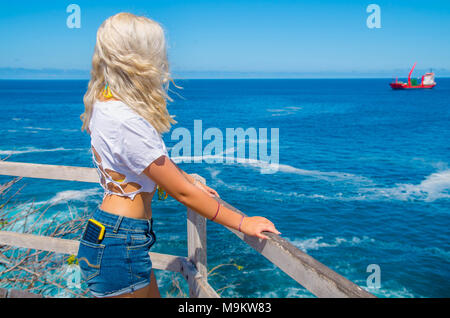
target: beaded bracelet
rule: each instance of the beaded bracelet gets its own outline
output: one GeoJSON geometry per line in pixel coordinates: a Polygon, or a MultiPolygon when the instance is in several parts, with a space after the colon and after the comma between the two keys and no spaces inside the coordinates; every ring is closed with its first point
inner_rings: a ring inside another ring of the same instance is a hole
{"type": "Polygon", "coordinates": [[[241,231],[242,233],[241,229],[241,225],[244,219],[244,218],[243,214],[240,222],[239,225],[238,229],[240,233],[241,231]]]}
{"type": "Polygon", "coordinates": [[[209,220],[213,221],[216,217],[218,214],[220,207],[220,202],[218,202],[218,205],[217,210],[213,218],[209,220]]]}

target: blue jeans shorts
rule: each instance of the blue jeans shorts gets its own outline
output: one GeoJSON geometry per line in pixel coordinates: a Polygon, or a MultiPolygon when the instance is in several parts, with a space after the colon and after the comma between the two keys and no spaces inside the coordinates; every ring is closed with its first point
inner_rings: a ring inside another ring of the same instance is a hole
{"type": "Polygon", "coordinates": [[[95,297],[109,297],[131,292],[149,285],[152,263],[148,252],[156,240],[153,230],[153,219],[147,220],[126,217],[109,213],[97,207],[91,217],[105,226],[104,238],[99,242],[93,243],[83,239],[85,228],[81,237],[77,257],[83,279],[87,284],[90,291],[95,297]]]}

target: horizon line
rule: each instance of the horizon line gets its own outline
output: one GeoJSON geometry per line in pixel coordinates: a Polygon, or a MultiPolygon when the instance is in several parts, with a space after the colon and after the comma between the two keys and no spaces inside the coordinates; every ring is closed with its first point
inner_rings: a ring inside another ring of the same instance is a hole
{"type": "MultiPolygon", "coordinates": [[[[353,70],[347,71],[338,70],[322,71],[238,71],[233,70],[229,71],[219,70],[172,70],[172,78],[177,80],[190,79],[290,79],[328,79],[337,78],[341,79],[350,78],[408,78],[408,71],[404,68],[397,68],[389,70],[365,70],[357,71],[353,70]]],[[[0,79],[10,80],[17,79],[29,80],[36,79],[62,79],[69,79],[90,80],[90,69],[74,69],[42,68],[38,69],[19,67],[0,67],[0,79]]],[[[436,77],[446,77],[450,76],[450,69],[443,67],[438,68],[431,68],[434,71],[436,77]]],[[[429,72],[430,68],[421,68],[416,69],[414,77],[429,72]]]]}
{"type": "MultiPolygon", "coordinates": [[[[393,77],[226,77],[222,78],[218,77],[207,77],[185,78],[175,78],[174,76],[173,80],[324,80],[328,79],[329,80],[362,79],[360,80],[369,79],[393,79],[393,77]]],[[[9,78],[0,76],[0,81],[89,81],[89,78],[25,78],[9,78]]],[[[450,78],[450,75],[443,75],[445,76],[434,77],[437,79],[445,79],[450,78]]]]}

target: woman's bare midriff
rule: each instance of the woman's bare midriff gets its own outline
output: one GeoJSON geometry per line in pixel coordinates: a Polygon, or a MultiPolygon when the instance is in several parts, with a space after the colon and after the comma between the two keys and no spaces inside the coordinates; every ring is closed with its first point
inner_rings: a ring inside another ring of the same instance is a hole
{"type": "Polygon", "coordinates": [[[142,192],[137,194],[133,200],[130,198],[112,194],[107,194],[104,198],[100,208],[105,211],[113,214],[120,215],[127,217],[135,218],[140,219],[149,219],[152,217],[151,202],[156,190],[151,193],[147,192],[142,192]]]}

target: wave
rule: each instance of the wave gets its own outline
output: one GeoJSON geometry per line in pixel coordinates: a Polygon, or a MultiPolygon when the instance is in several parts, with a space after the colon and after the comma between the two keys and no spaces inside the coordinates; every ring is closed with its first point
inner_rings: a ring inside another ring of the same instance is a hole
{"type": "Polygon", "coordinates": [[[79,132],[79,130],[77,129],[61,129],[62,131],[67,132],[79,132]]]}
{"type": "MultiPolygon", "coordinates": [[[[387,298],[419,298],[420,296],[415,294],[403,286],[395,288],[382,288],[376,289],[370,288],[363,286],[361,286],[362,288],[378,297],[387,298]]],[[[382,283],[382,286],[386,285],[386,283],[382,283]]]]}
{"type": "MultiPolygon", "coordinates": [[[[215,160],[211,163],[224,164],[236,164],[253,168],[259,168],[261,173],[265,175],[264,171],[271,173],[274,172],[279,172],[307,176],[330,182],[339,181],[347,181],[349,180],[361,183],[373,184],[373,181],[369,178],[362,176],[344,172],[309,170],[298,168],[290,165],[282,164],[269,163],[261,160],[245,158],[240,158],[232,157],[233,161],[231,162],[226,162],[227,157],[222,154],[212,155],[190,156],[185,156],[171,157],[172,160],[177,163],[184,162],[190,163],[191,162],[201,162],[206,159],[211,160],[215,160]]],[[[235,149],[231,148],[225,151],[224,153],[232,153],[235,149]]]]}
{"type": "Polygon", "coordinates": [[[61,204],[65,203],[69,201],[86,201],[86,199],[92,196],[95,196],[97,200],[100,192],[98,191],[101,191],[97,188],[90,188],[92,189],[78,190],[67,190],[56,193],[54,196],[47,201],[45,202],[53,205],[57,204],[61,204]]]}
{"type": "MultiPolygon", "coordinates": [[[[28,126],[26,126],[25,129],[41,130],[45,130],[47,131],[52,130],[56,130],[53,128],[36,127],[28,126]]],[[[61,128],[63,129],[56,129],[64,132],[78,132],[81,130],[77,129],[61,128]]]]}
{"type": "Polygon", "coordinates": [[[36,127],[27,126],[23,128],[27,129],[42,130],[53,130],[52,128],[48,128],[36,127]]]}
{"type": "Polygon", "coordinates": [[[360,189],[366,192],[371,199],[381,198],[394,199],[404,201],[415,200],[428,201],[426,202],[434,201],[438,199],[450,199],[450,169],[439,171],[431,174],[418,184],[398,184],[394,187],[386,188],[374,188],[360,189]]]}
{"type": "Polygon", "coordinates": [[[323,241],[323,236],[318,236],[313,238],[299,239],[292,239],[286,238],[289,242],[306,253],[312,250],[318,250],[322,248],[331,248],[338,247],[342,245],[349,246],[356,246],[370,244],[376,244],[378,250],[387,249],[391,249],[403,251],[405,253],[413,253],[414,255],[429,254],[442,259],[446,261],[450,261],[450,252],[438,247],[423,247],[402,243],[391,241],[384,241],[376,240],[367,236],[360,237],[354,236],[352,238],[336,237],[330,241],[323,241]]]}
{"type": "Polygon", "coordinates": [[[290,106],[288,107],[273,109],[267,109],[268,112],[272,113],[271,117],[272,116],[283,116],[295,114],[297,111],[302,109],[302,107],[294,106],[290,106]]]}
{"type": "MultiPolygon", "coordinates": [[[[37,127],[29,126],[25,126],[24,129],[26,129],[26,133],[37,133],[40,131],[50,131],[59,130],[65,132],[78,132],[81,130],[77,129],[73,129],[65,128],[59,129],[51,128],[37,127]]],[[[13,129],[8,129],[7,132],[11,133],[22,132],[21,130],[13,129]]]]}
{"type": "Polygon", "coordinates": [[[218,174],[222,171],[218,169],[208,168],[206,168],[206,171],[207,169],[210,173],[212,179],[216,179],[218,174]]]}
{"type": "MultiPolygon", "coordinates": [[[[222,180],[218,178],[212,174],[212,177],[216,183],[227,188],[231,190],[236,191],[261,194],[262,193],[272,196],[280,198],[287,197],[285,198],[319,199],[328,200],[337,199],[334,197],[330,197],[318,194],[313,194],[309,195],[292,191],[290,192],[282,192],[258,187],[254,187],[241,184],[237,184],[227,183],[222,180]]],[[[214,173],[217,175],[217,171],[214,173]]]]}
{"type": "Polygon", "coordinates": [[[236,191],[256,194],[265,194],[269,196],[278,198],[274,200],[282,200],[283,198],[290,199],[298,199],[305,200],[303,199],[316,200],[326,200],[349,201],[360,201],[368,199],[366,196],[350,196],[346,197],[343,193],[337,193],[333,195],[315,194],[307,194],[294,191],[283,191],[283,192],[270,189],[266,189],[261,187],[255,186],[251,186],[244,184],[228,183],[217,177],[221,170],[211,170],[211,179],[217,184],[233,191],[236,191]]]}
{"type": "MultiPolygon", "coordinates": [[[[8,230],[17,232],[21,232],[36,221],[39,217],[39,229],[46,229],[54,220],[52,214],[47,217],[41,218],[41,213],[45,212],[49,208],[70,202],[68,201],[92,202],[98,204],[101,200],[99,189],[91,188],[92,189],[78,190],[68,190],[59,192],[49,199],[48,200],[38,201],[31,200],[24,203],[20,203],[8,209],[8,213],[11,215],[20,215],[24,216],[34,211],[39,213],[32,213],[25,218],[21,217],[8,226],[8,230]]],[[[63,213],[58,214],[55,220],[63,222],[73,217],[72,210],[77,210],[77,207],[71,205],[70,209],[66,207],[61,207],[63,213]]]]}
{"type": "Polygon", "coordinates": [[[32,202],[23,203],[17,205],[12,212],[16,212],[25,211],[32,208],[36,209],[37,208],[46,205],[57,205],[66,203],[70,201],[89,201],[96,202],[100,200],[103,189],[93,188],[88,189],[80,190],[67,190],[56,193],[55,195],[47,200],[32,202]]]}
{"type": "Polygon", "coordinates": [[[307,176],[331,182],[338,181],[353,181],[356,186],[356,190],[352,188],[352,193],[347,195],[341,192],[326,194],[308,194],[292,191],[287,191],[283,192],[256,187],[243,184],[237,184],[227,183],[217,177],[221,170],[214,170],[215,172],[211,174],[212,179],[219,184],[232,190],[246,192],[264,193],[280,197],[295,198],[300,198],[345,201],[381,201],[385,200],[389,201],[393,200],[406,201],[420,201],[431,202],[440,199],[450,199],[450,169],[436,172],[429,175],[422,181],[418,184],[398,184],[393,187],[370,187],[372,180],[364,177],[352,174],[337,172],[326,172],[315,170],[305,170],[285,165],[281,165],[281,171],[307,176]]]}
{"type": "Polygon", "coordinates": [[[89,150],[86,148],[67,148],[61,147],[49,149],[38,148],[32,147],[25,147],[24,149],[16,150],[0,150],[0,155],[11,155],[15,154],[34,153],[48,152],[63,151],[82,151],[89,150]]]}
{"type": "MultiPolygon", "coordinates": [[[[272,291],[256,291],[255,295],[250,297],[261,298],[312,298],[316,297],[304,288],[300,287],[279,287],[272,291]]],[[[227,297],[234,298],[240,298],[243,296],[238,293],[233,291],[229,297],[227,294],[227,297]]]]}
{"type": "MultiPolygon", "coordinates": [[[[278,164],[278,171],[300,175],[313,177],[319,179],[330,181],[350,180],[359,182],[368,183],[372,184],[374,182],[370,179],[362,176],[349,173],[341,172],[328,171],[312,170],[307,170],[298,168],[288,165],[282,164],[278,164]]],[[[263,165],[268,163],[260,162],[255,163],[249,163],[251,164],[255,164],[258,166],[262,163],[263,165]]]]}
{"type": "Polygon", "coordinates": [[[318,236],[318,237],[306,239],[299,239],[289,240],[292,244],[306,253],[307,251],[312,250],[318,250],[324,247],[336,247],[344,244],[352,246],[357,245],[364,243],[371,242],[369,243],[375,242],[375,240],[366,236],[364,236],[361,238],[355,236],[350,239],[339,237],[334,238],[334,241],[328,243],[323,241],[323,236],[318,236]]]}

